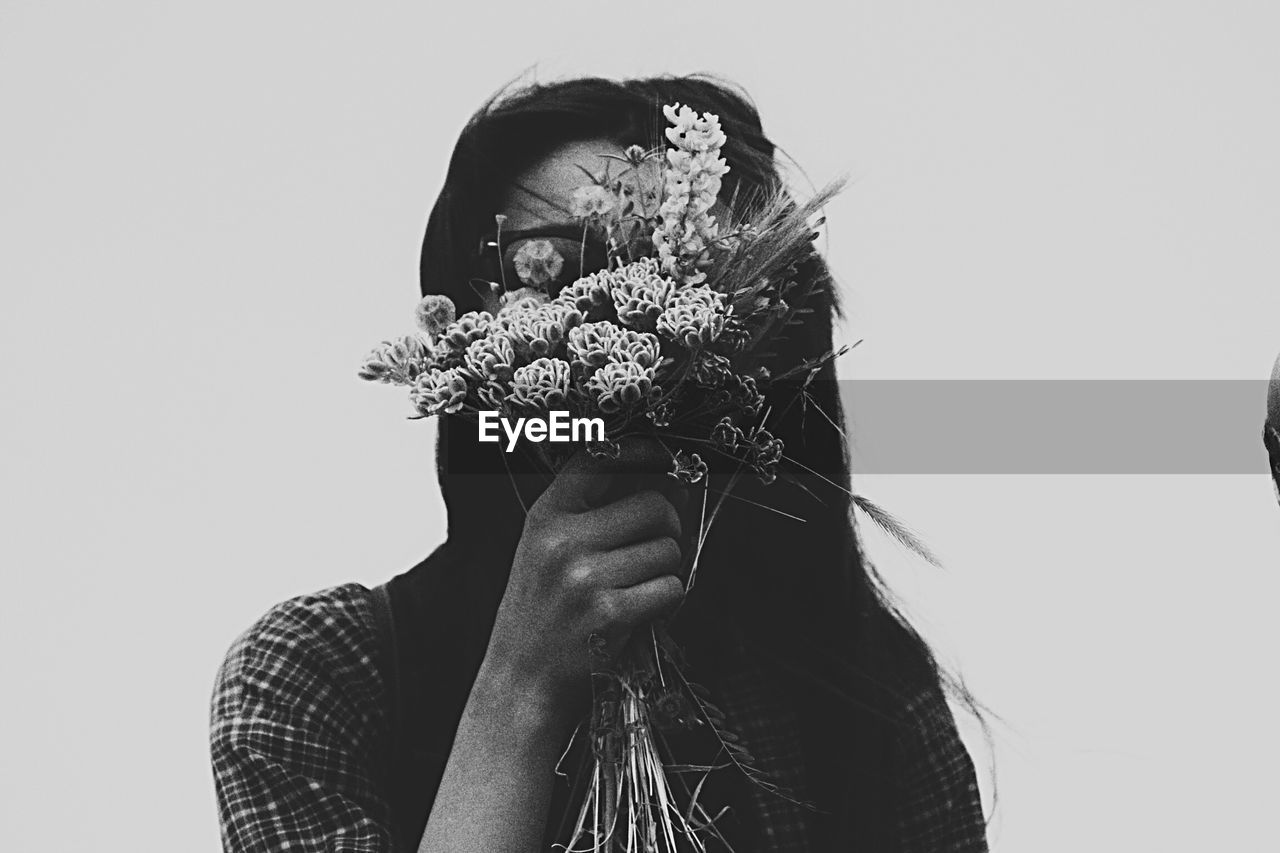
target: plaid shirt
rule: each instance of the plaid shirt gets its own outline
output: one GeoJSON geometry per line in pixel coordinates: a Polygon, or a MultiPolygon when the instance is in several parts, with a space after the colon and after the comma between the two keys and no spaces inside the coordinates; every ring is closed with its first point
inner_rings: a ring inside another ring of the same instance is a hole
{"type": "MultiPolygon", "coordinates": [[[[212,703],[211,745],[224,848],[235,853],[290,851],[308,853],[388,853],[393,850],[388,801],[379,787],[390,730],[388,700],[370,591],[356,583],[287,601],[271,610],[234,643],[217,677],[212,703]]],[[[904,853],[986,851],[985,826],[972,763],[957,734],[950,710],[936,691],[907,706],[909,725],[896,747],[903,806],[898,818],[904,853]]],[[[794,719],[756,671],[746,670],[725,677],[719,698],[731,725],[739,731],[764,770],[782,786],[803,796],[799,736],[794,719]]],[[[812,850],[806,838],[804,815],[796,805],[753,788],[751,807],[765,837],[761,852],[794,853],[812,850]]]]}

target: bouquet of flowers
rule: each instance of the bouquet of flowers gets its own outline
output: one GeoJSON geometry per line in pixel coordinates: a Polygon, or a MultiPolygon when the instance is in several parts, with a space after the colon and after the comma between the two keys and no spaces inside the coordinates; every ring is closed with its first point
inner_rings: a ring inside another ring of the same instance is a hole
{"type": "MultiPolygon", "coordinates": [[[[665,107],[667,148],[630,147],[620,159],[621,175],[596,177],[573,193],[573,213],[587,236],[606,247],[606,265],[551,294],[545,286],[561,272],[566,259],[549,241],[526,241],[513,261],[522,287],[492,283],[484,309],[457,316],[452,301],[441,295],[425,297],[415,312],[419,331],[375,348],[359,371],[364,379],[407,386],[416,415],[543,417],[554,411],[591,419],[603,427],[576,445],[530,444],[552,472],[578,448],[606,456],[617,454],[619,439],[638,432],[656,438],[671,454],[671,476],[701,487],[701,522],[689,560],[687,587],[692,588],[708,530],[736,481],[745,474],[771,483],[789,460],[782,442],[769,432],[765,392],[790,379],[798,392],[836,352],[770,372],[766,364],[779,337],[811,311],[805,303],[819,283],[796,273],[813,255],[815,217],[837,187],[830,187],[800,206],[781,193],[726,224],[711,214],[728,167],[720,152],[725,140],[718,117],[677,104],[665,107]],[[710,501],[709,472],[724,472],[729,484],[710,501]]],[[[679,726],[710,726],[727,760],[764,787],[787,796],[753,767],[750,754],[724,726],[723,713],[681,672],[679,652],[660,623],[634,639],[620,660],[597,660],[593,712],[584,727],[595,761],[569,850],[677,851],[677,843],[704,851],[706,836],[716,836],[715,819],[698,801],[701,783],[688,781],[715,769],[676,763],[662,733],[679,726]]]]}

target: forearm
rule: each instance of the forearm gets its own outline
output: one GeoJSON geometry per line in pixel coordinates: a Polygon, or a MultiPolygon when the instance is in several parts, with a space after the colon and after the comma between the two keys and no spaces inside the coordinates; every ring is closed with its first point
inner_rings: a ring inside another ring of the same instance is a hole
{"type": "Polygon", "coordinates": [[[482,669],[464,711],[435,801],[418,849],[420,853],[448,853],[483,850],[498,853],[531,853],[539,849],[544,830],[555,767],[569,732],[564,716],[531,692],[512,688],[513,680],[489,666],[482,669]]]}

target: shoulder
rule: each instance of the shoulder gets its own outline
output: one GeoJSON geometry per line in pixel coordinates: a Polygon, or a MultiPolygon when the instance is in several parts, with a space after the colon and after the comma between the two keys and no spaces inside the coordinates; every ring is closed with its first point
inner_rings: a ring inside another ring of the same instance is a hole
{"type": "Polygon", "coordinates": [[[348,584],[277,603],[234,641],[218,673],[212,700],[210,734],[211,757],[225,848],[238,851],[282,850],[291,847],[310,850],[387,850],[388,810],[384,788],[388,743],[386,699],[372,592],[357,584],[348,584]]]}
{"type": "Polygon", "coordinates": [[[974,763],[960,736],[954,715],[941,686],[936,682],[914,692],[904,704],[895,745],[897,782],[902,810],[900,821],[906,838],[920,842],[920,850],[985,850],[985,821],[974,763]]]}
{"type": "Polygon", "coordinates": [[[325,708],[334,713],[365,717],[372,714],[383,693],[383,675],[380,665],[381,652],[375,623],[373,593],[363,585],[351,583],[296,597],[273,606],[233,642],[218,672],[213,703],[213,718],[233,718],[255,705],[298,709],[325,708]]]}
{"type": "Polygon", "coordinates": [[[897,745],[902,761],[900,765],[909,773],[928,773],[934,779],[964,772],[970,777],[974,775],[972,761],[959,735],[954,714],[940,686],[932,685],[918,691],[905,701],[898,730],[897,745]]]}

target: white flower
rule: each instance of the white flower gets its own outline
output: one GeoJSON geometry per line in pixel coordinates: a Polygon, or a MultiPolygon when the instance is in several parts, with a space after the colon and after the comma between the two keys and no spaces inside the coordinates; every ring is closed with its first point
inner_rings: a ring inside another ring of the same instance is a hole
{"type": "Polygon", "coordinates": [[[710,242],[716,239],[718,232],[715,219],[709,212],[719,196],[722,176],[729,170],[726,161],[719,157],[725,138],[716,115],[708,113],[699,116],[689,107],[677,104],[664,107],[664,114],[674,126],[666,130],[667,137],[674,147],[667,151],[667,167],[664,177],[664,200],[659,211],[662,221],[655,229],[653,239],[663,270],[685,284],[698,284],[706,278],[697,268],[697,264],[710,242]]]}
{"type": "Polygon", "coordinates": [[[675,289],[674,281],[661,273],[657,261],[651,258],[643,258],[607,273],[611,280],[610,292],[620,322],[635,329],[650,331],[655,328],[657,319],[664,309],[667,301],[675,289]]]}
{"type": "Polygon", "coordinates": [[[506,381],[512,378],[516,356],[511,342],[505,335],[498,334],[472,341],[464,354],[464,369],[478,381],[506,381]]]}
{"type": "Polygon", "coordinates": [[[418,326],[426,336],[428,340],[433,342],[438,338],[442,331],[456,320],[456,307],[449,297],[437,294],[432,294],[424,297],[417,305],[415,311],[415,318],[418,326]]]}
{"type": "Polygon", "coordinates": [[[614,337],[608,358],[609,362],[634,362],[645,368],[656,368],[660,359],[660,342],[657,336],[647,332],[639,332],[628,329],[623,329],[614,337]]]}
{"type": "Polygon", "coordinates": [[[563,288],[555,299],[557,303],[575,307],[587,320],[595,321],[608,319],[614,312],[614,308],[611,293],[613,279],[608,271],[601,271],[584,277],[563,288]]]}
{"type": "Polygon", "coordinates": [[[634,361],[608,362],[587,380],[587,390],[596,396],[597,404],[603,413],[612,414],[637,405],[648,399],[654,387],[655,368],[645,367],[634,361]]]}
{"type": "Polygon", "coordinates": [[[509,389],[509,383],[493,381],[485,381],[476,386],[475,393],[481,407],[495,411],[501,411],[505,409],[505,399],[509,389]]]}
{"type": "Polygon", "coordinates": [[[433,366],[433,354],[426,340],[421,335],[409,335],[396,340],[383,342],[367,356],[358,374],[362,379],[392,384],[412,385],[423,371],[428,370],[433,366]]]}
{"type": "Polygon", "coordinates": [[[435,359],[444,367],[456,367],[462,364],[465,351],[472,342],[486,336],[494,318],[487,312],[473,312],[462,315],[444,330],[434,348],[435,359]]]}
{"type": "Polygon", "coordinates": [[[659,333],[670,339],[678,342],[688,349],[696,349],[717,339],[723,330],[728,312],[725,295],[706,286],[681,288],[668,301],[665,309],[657,321],[656,327],[659,333]]]}
{"type": "Polygon", "coordinates": [[[529,359],[536,359],[555,354],[562,344],[569,330],[582,323],[582,314],[576,308],[559,303],[549,303],[529,309],[513,312],[506,316],[506,326],[507,334],[515,348],[517,355],[529,359]]]}
{"type": "Polygon", "coordinates": [[[423,415],[451,414],[458,412],[463,406],[468,390],[466,379],[457,369],[452,368],[445,370],[432,370],[420,375],[410,395],[411,400],[423,415]]]}
{"type": "Polygon", "coordinates": [[[726,140],[725,135],[720,128],[718,116],[708,113],[699,116],[690,106],[678,104],[663,106],[663,114],[673,126],[665,131],[666,137],[672,144],[685,151],[704,152],[721,148],[726,140]]]}
{"type": "Polygon", "coordinates": [[[505,292],[500,299],[501,305],[497,315],[498,320],[513,313],[536,308],[549,302],[550,298],[544,290],[540,290],[530,287],[524,287],[505,292]]]}
{"type": "Polygon", "coordinates": [[[615,345],[614,340],[621,330],[611,322],[604,321],[585,323],[569,331],[567,346],[568,352],[576,362],[583,366],[588,372],[593,371],[606,363],[615,345]]]}
{"type": "Polygon", "coordinates": [[[624,159],[632,169],[638,168],[646,161],[652,157],[656,152],[647,151],[643,146],[632,144],[627,147],[624,151],[624,159]]]}
{"type": "Polygon", "coordinates": [[[595,184],[589,184],[577,188],[571,193],[570,202],[570,215],[579,220],[592,220],[599,221],[612,212],[617,206],[617,198],[608,188],[595,184]]]}
{"type": "Polygon", "coordinates": [[[633,361],[646,368],[655,367],[660,359],[660,341],[654,334],[621,328],[608,321],[582,324],[569,332],[567,348],[574,361],[582,366],[584,374],[588,375],[607,363],[633,361]]]}
{"type": "Polygon", "coordinates": [[[569,363],[560,359],[541,358],[515,370],[510,394],[505,401],[514,407],[528,411],[542,412],[566,407],[571,379],[569,363]]]}
{"type": "Polygon", "coordinates": [[[517,275],[524,284],[536,287],[540,287],[555,279],[560,273],[565,262],[562,256],[548,240],[529,240],[524,242],[516,252],[513,262],[517,275]]]}

